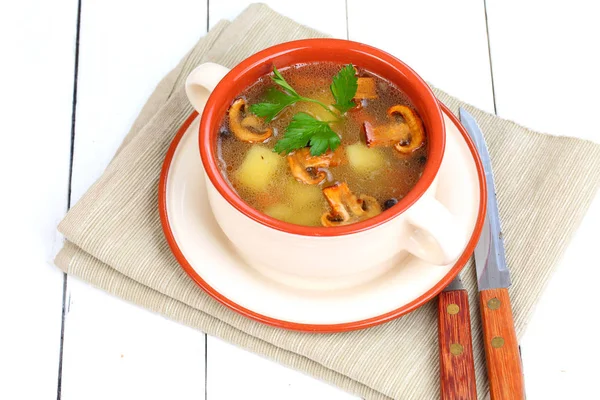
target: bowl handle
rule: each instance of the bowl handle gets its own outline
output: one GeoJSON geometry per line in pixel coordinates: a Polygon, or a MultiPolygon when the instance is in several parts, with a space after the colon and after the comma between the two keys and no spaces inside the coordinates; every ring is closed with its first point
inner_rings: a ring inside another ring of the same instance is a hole
{"type": "Polygon", "coordinates": [[[201,114],[208,98],[210,94],[221,80],[229,71],[229,69],[216,63],[207,62],[200,65],[193,70],[188,76],[185,83],[185,88],[188,99],[197,112],[201,114]]]}
{"type": "Polygon", "coordinates": [[[441,203],[432,196],[424,196],[407,211],[407,220],[411,227],[406,249],[415,256],[435,265],[446,265],[456,260],[464,249],[467,241],[467,236],[465,228],[457,218],[441,203]]]}

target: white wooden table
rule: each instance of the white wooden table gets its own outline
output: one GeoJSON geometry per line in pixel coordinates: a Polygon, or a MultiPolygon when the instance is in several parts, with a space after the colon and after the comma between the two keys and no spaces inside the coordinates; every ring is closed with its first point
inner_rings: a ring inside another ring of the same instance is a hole
{"type": "MultiPolygon", "coordinates": [[[[67,210],[100,175],[153,88],[205,31],[222,18],[233,19],[251,2],[244,0],[102,0],[25,0],[0,3],[0,105],[2,125],[0,155],[3,218],[0,287],[0,399],[266,399],[350,399],[354,397],[328,385],[112,297],[77,280],[65,277],[51,262],[62,241],[55,227],[67,210]]],[[[266,2],[277,11],[334,36],[360,41],[382,48],[403,59],[434,85],[479,107],[538,130],[600,141],[598,122],[600,84],[598,46],[600,31],[598,3],[593,1],[511,0],[368,0],[309,0],[295,1],[275,0],[266,2]]],[[[598,196],[547,289],[522,342],[528,399],[598,399],[597,380],[600,373],[600,348],[597,337],[597,283],[600,278],[600,264],[597,255],[600,219],[600,200],[598,196]]]]}

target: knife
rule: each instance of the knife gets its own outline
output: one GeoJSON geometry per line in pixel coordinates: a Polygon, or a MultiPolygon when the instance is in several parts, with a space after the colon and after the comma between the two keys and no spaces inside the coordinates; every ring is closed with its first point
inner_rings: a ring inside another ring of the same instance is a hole
{"type": "Polygon", "coordinates": [[[440,368],[441,400],[477,400],[476,382],[474,366],[468,294],[463,285],[459,275],[438,295],[438,325],[440,368]]]}
{"type": "Polygon", "coordinates": [[[480,292],[480,303],[483,331],[484,345],[490,389],[491,400],[518,400],[525,399],[524,382],[518,344],[515,331],[508,289],[511,284],[510,273],[507,267],[491,164],[489,153],[482,133],[474,118],[465,110],[460,108],[459,113],[461,122],[475,144],[485,171],[487,190],[487,212],[480,239],[474,251],[476,267],[478,288],[480,292]]]}

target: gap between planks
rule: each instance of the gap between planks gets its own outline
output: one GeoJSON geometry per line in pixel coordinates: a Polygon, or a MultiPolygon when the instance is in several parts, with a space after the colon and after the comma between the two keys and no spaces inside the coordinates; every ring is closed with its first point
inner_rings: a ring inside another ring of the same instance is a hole
{"type": "MultiPolygon", "coordinates": [[[[77,8],[76,29],[75,45],[74,66],[72,105],[71,130],[69,170],[67,194],[67,212],[71,206],[71,191],[73,171],[74,150],[76,118],[77,96],[78,66],[79,68],[79,46],[80,34],[82,1],[78,0],[77,8]]],[[[68,304],[71,299],[67,299],[68,275],[63,272],[63,287],[62,300],[61,323],[60,335],[59,356],[57,383],[57,400],[61,400],[62,379],[63,351],[66,315],[68,311],[68,304]]]]}

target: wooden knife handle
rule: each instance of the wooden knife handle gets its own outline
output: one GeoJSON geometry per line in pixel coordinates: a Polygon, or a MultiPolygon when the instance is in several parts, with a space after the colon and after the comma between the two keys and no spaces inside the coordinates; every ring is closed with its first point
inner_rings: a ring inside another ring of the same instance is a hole
{"type": "Polygon", "coordinates": [[[438,321],[440,364],[441,400],[477,400],[476,381],[475,376],[468,297],[466,289],[443,292],[439,295],[438,312],[438,321]]]}
{"type": "Polygon", "coordinates": [[[484,343],[490,389],[491,400],[520,400],[525,399],[524,381],[518,343],[515,331],[508,290],[507,288],[482,290],[480,296],[484,343]]]}

